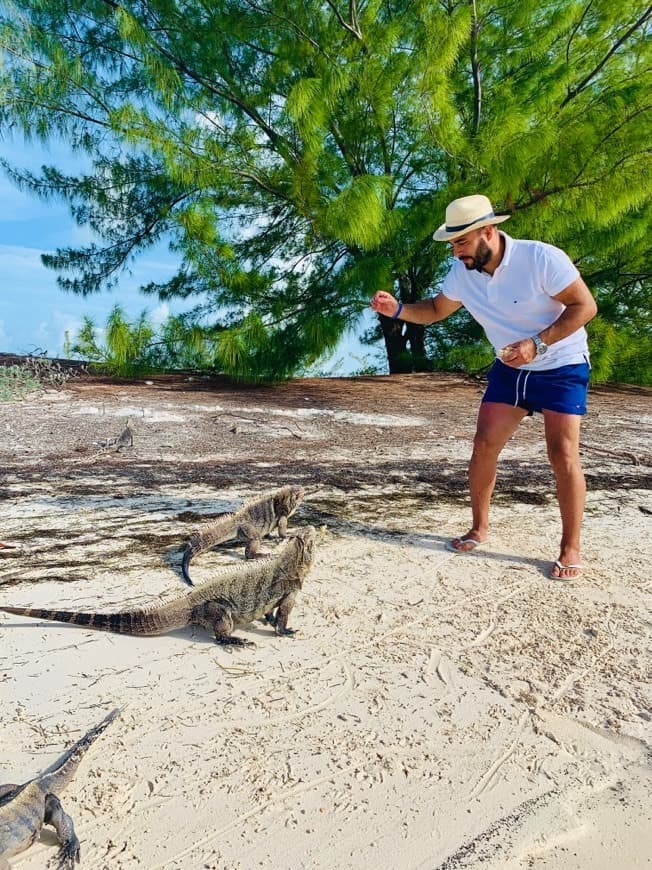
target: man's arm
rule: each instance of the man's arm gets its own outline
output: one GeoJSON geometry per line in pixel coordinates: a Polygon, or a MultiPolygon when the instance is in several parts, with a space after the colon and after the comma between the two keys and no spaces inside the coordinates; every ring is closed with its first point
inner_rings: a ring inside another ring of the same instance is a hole
{"type": "Polygon", "coordinates": [[[588,323],[597,313],[597,305],[589,289],[581,277],[580,277],[554,297],[558,301],[567,306],[558,319],[546,329],[538,334],[546,344],[551,344],[566,337],[588,323]]]}
{"type": "MultiPolygon", "coordinates": [[[[427,325],[444,319],[456,311],[461,307],[461,303],[449,299],[440,292],[437,296],[414,303],[403,305],[398,319],[412,323],[427,325]]],[[[394,317],[399,308],[399,303],[390,293],[383,291],[378,291],[371,300],[371,306],[374,311],[388,317],[394,317]]]]}
{"type": "MultiPolygon", "coordinates": [[[[567,307],[561,314],[550,326],[538,333],[543,342],[548,345],[553,344],[575,332],[591,320],[597,312],[597,305],[590,291],[582,278],[578,278],[553,297],[567,307]]],[[[536,357],[536,346],[530,337],[517,342],[512,343],[506,353],[501,356],[502,361],[514,368],[530,362],[536,357]]]]}

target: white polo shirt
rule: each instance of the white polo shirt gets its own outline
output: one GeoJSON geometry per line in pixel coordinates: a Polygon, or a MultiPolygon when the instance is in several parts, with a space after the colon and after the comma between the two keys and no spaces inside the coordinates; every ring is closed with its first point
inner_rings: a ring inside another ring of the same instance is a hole
{"type": "MultiPolygon", "coordinates": [[[[579,277],[579,272],[566,253],[552,245],[538,241],[514,239],[501,231],[505,243],[504,257],[493,275],[475,270],[468,270],[462,262],[456,259],[442,285],[441,292],[450,300],[460,302],[483,328],[498,357],[500,349],[516,341],[531,337],[551,325],[567,307],[553,298],[579,277]]],[[[520,368],[528,370],[544,370],[588,361],[587,331],[582,327],[574,333],[550,345],[546,353],[520,368]]]]}

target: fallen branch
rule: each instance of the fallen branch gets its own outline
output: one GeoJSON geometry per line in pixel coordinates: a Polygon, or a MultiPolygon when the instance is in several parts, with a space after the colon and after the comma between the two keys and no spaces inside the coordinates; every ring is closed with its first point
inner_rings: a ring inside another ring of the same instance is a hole
{"type": "MultiPolygon", "coordinates": [[[[230,416],[255,426],[265,426],[277,429],[285,429],[295,438],[302,441],[302,435],[297,433],[289,427],[283,424],[278,424],[270,421],[247,417],[229,412],[224,413],[226,414],[214,416],[212,419],[216,421],[221,421],[221,416],[230,416]]],[[[237,427],[235,426],[228,431],[237,434],[237,427]]]]}
{"type": "Polygon", "coordinates": [[[606,448],[589,445],[584,442],[580,441],[579,446],[583,449],[615,457],[621,459],[629,459],[634,465],[641,465],[640,459],[634,454],[626,451],[614,451],[606,448]]]}

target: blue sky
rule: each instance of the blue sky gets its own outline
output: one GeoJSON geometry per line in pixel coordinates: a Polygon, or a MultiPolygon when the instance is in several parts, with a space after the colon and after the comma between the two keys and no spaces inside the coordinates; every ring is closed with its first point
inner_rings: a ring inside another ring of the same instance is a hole
{"type": "MultiPolygon", "coordinates": [[[[57,201],[44,201],[28,193],[21,192],[2,171],[0,181],[0,352],[24,354],[47,350],[49,356],[60,356],[63,351],[66,330],[73,337],[82,324],[83,315],[89,315],[101,328],[114,304],[120,304],[131,319],[146,308],[154,322],[163,322],[171,312],[178,313],[182,308],[139,294],[137,286],[150,280],[162,280],[174,271],[174,262],[166,247],[154,248],[135,264],[132,275],[125,274],[113,290],[83,298],[63,291],[57,285],[55,272],[44,267],[40,258],[42,253],[52,252],[59,247],[85,245],[92,239],[91,233],[73,221],[65,204],[57,201]]],[[[0,140],[0,155],[15,166],[35,170],[45,163],[51,163],[65,171],[71,171],[78,159],[61,148],[55,151],[18,141],[0,140]]]]}
{"type": "MultiPolygon", "coordinates": [[[[164,245],[152,248],[135,262],[131,274],[124,274],[114,289],[83,298],[61,290],[56,283],[56,273],[44,267],[40,258],[42,253],[52,252],[61,247],[86,245],[92,240],[91,232],[73,222],[65,204],[57,201],[45,201],[17,189],[4,172],[0,173],[0,352],[26,354],[46,351],[50,357],[62,356],[66,332],[73,338],[81,326],[85,315],[91,317],[99,328],[103,327],[110,311],[118,303],[131,320],[146,309],[153,323],[162,323],[171,314],[179,314],[191,304],[180,302],[161,303],[156,298],[140,294],[137,287],[150,281],[162,281],[175,272],[175,258],[164,245]]],[[[0,156],[15,166],[37,171],[42,164],[53,164],[63,171],[73,172],[79,160],[62,147],[54,149],[6,139],[0,141],[0,156]]],[[[372,355],[372,350],[363,347],[351,336],[347,336],[330,361],[324,361],[319,368],[328,370],[341,360],[336,372],[345,375],[363,367],[362,357],[372,355]]]]}

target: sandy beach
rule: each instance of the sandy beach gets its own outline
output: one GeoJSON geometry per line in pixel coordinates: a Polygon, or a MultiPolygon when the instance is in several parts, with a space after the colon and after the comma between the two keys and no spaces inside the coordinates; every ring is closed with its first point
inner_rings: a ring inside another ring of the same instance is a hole
{"type": "MultiPolygon", "coordinates": [[[[652,390],[594,390],[582,440],[588,484],[583,577],[567,584],[548,579],[558,549],[559,519],[539,418],[526,421],[503,453],[489,542],[471,554],[451,554],[444,544],[469,526],[466,473],[481,385],[461,376],[426,375],[301,381],[249,389],[184,377],[119,384],[81,378],[21,403],[0,403],[1,540],[14,549],[0,549],[0,604],[109,612],[158,603],[185,593],[180,577],[181,551],[191,529],[254,496],[287,483],[302,483],[310,492],[289,525],[318,528],[318,556],[290,619],[295,637],[279,637],[260,622],[235,631],[256,646],[228,650],[197,627],[159,637],[136,638],[0,613],[0,782],[23,782],[42,770],[116,705],[122,714],[90,749],[61,799],[82,843],[81,868],[248,870],[252,868],[362,868],[554,870],[627,870],[652,866],[652,710],[650,686],[652,542],[652,390]],[[119,452],[109,444],[130,418],[134,447],[119,452]]],[[[243,560],[242,548],[227,547],[200,555],[191,566],[196,584],[243,560]]],[[[46,830],[36,844],[10,861],[10,867],[33,870],[56,866],[56,838],[46,830]]],[[[282,545],[271,537],[264,546],[272,554],[282,545]]]]}

